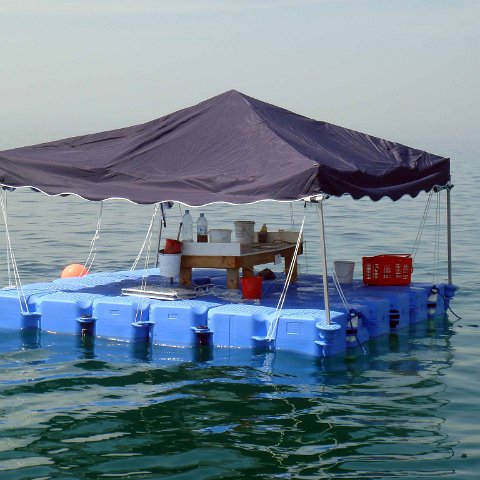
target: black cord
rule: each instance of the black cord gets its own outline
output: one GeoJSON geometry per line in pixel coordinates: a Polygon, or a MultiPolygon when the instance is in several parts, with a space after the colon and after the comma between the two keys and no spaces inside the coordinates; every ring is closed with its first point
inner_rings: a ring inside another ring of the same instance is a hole
{"type": "MultiPolygon", "coordinates": [[[[362,317],[362,313],[352,309],[349,313],[348,312],[349,318],[350,326],[352,330],[355,330],[352,323],[352,316],[357,316],[358,320],[360,321],[362,317]]],[[[355,332],[354,336],[358,344],[361,348],[364,355],[368,354],[367,353],[366,350],[360,341],[357,334],[355,332]]],[[[358,331],[358,324],[357,326],[357,333],[358,331]]]]}
{"type": "Polygon", "coordinates": [[[454,312],[449,305],[449,301],[448,303],[446,297],[439,292],[438,291],[438,295],[440,295],[444,300],[445,304],[448,304],[448,311],[449,311],[459,320],[462,318],[454,312]]]}
{"type": "Polygon", "coordinates": [[[160,203],[161,213],[162,217],[163,225],[166,229],[167,226],[166,221],[166,217],[165,215],[163,203],[160,203]]]}

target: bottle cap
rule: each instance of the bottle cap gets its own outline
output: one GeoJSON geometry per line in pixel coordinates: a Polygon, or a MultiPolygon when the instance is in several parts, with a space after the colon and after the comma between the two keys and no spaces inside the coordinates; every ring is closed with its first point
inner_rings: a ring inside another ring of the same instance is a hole
{"type": "Polygon", "coordinates": [[[200,216],[203,217],[204,217],[204,213],[200,213],[200,216]]]}
{"type": "Polygon", "coordinates": [[[185,214],[189,214],[189,210],[187,208],[185,211],[185,214]]]}

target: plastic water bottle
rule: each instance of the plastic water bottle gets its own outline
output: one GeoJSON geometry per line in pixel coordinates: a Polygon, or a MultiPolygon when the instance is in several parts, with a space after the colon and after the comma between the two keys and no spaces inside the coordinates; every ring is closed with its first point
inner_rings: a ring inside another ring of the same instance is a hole
{"type": "Polygon", "coordinates": [[[185,242],[192,242],[193,240],[193,219],[189,212],[189,210],[185,210],[185,213],[182,218],[182,240],[185,242]]]}
{"type": "Polygon", "coordinates": [[[208,242],[208,225],[207,220],[203,213],[201,213],[200,216],[197,221],[197,242],[208,242]]]}

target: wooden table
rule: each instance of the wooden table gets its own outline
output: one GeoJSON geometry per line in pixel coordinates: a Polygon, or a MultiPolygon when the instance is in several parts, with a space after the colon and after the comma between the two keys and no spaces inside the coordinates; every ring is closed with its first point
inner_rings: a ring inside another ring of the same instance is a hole
{"type": "MultiPolygon", "coordinates": [[[[180,284],[190,286],[192,283],[192,268],[209,268],[226,269],[227,275],[226,287],[230,289],[240,289],[240,269],[242,269],[242,276],[247,277],[252,276],[254,266],[269,263],[274,263],[276,255],[283,257],[285,261],[285,271],[287,274],[292,262],[296,244],[284,243],[279,244],[254,244],[248,247],[247,251],[238,255],[224,255],[220,256],[202,255],[182,255],[180,273],[180,284]]],[[[292,274],[292,281],[296,281],[297,277],[297,264],[295,263],[292,274]]],[[[300,247],[299,253],[303,252],[300,247]]]]}

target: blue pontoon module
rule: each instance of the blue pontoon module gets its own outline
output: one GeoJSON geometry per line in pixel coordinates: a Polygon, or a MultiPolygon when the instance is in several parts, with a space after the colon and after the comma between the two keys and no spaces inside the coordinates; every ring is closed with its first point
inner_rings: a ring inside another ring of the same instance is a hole
{"type": "MultiPolygon", "coordinates": [[[[15,287],[0,290],[0,299],[2,327],[16,329],[36,327],[49,332],[70,334],[91,335],[123,341],[151,341],[157,345],[188,347],[204,345],[240,348],[272,348],[318,356],[326,356],[343,353],[364,343],[403,329],[422,321],[443,315],[445,306],[440,293],[437,297],[438,303],[431,300],[432,285],[415,283],[402,287],[380,287],[372,288],[358,284],[352,285],[350,293],[345,289],[349,299],[349,312],[335,294],[331,296],[330,322],[327,323],[324,298],[320,290],[311,289],[312,285],[323,285],[320,275],[305,275],[300,278],[296,287],[289,290],[283,309],[277,310],[278,294],[265,282],[262,301],[244,300],[239,293],[235,298],[225,294],[221,272],[211,271],[214,275],[207,291],[199,289],[193,299],[160,300],[146,296],[124,295],[113,272],[110,284],[106,273],[93,273],[89,275],[92,283],[101,276],[102,282],[96,287],[81,284],[73,292],[71,282],[64,282],[24,285],[23,290],[28,307],[28,313],[22,313],[19,308],[18,293],[15,287]]],[[[172,290],[168,279],[161,279],[157,274],[157,269],[134,271],[139,281],[150,278],[149,288],[172,290]]],[[[437,287],[444,292],[444,284],[437,287]]]]}

